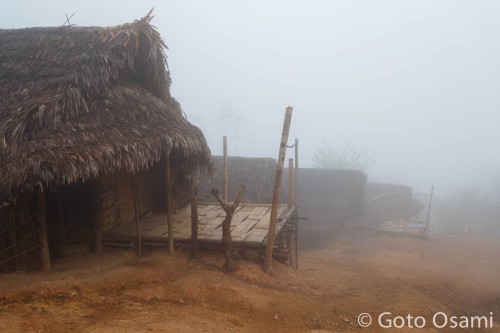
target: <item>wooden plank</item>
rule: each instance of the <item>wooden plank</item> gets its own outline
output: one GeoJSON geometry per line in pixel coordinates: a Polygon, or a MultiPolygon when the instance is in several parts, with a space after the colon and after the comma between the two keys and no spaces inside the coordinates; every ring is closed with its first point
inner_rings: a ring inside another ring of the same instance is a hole
{"type": "Polygon", "coordinates": [[[182,208],[174,214],[173,215],[173,220],[176,221],[183,221],[191,218],[191,209],[190,205],[188,205],[182,208]]]}
{"type": "Polygon", "coordinates": [[[249,231],[249,233],[245,236],[244,241],[247,242],[263,242],[266,237],[268,233],[268,230],[266,229],[256,229],[254,228],[249,231]]]}
{"type": "Polygon", "coordinates": [[[239,224],[248,217],[249,213],[250,212],[246,211],[238,210],[233,216],[233,218],[231,222],[231,226],[235,226],[239,224]]]}
{"type": "Polygon", "coordinates": [[[249,215],[248,218],[253,219],[259,220],[271,209],[268,207],[255,207],[249,215]]]}
{"type": "Polygon", "coordinates": [[[244,238],[242,237],[259,221],[247,218],[239,224],[233,229],[231,233],[236,237],[244,238]]]}
{"type": "Polygon", "coordinates": [[[254,227],[255,228],[260,229],[264,229],[268,230],[269,229],[269,225],[271,214],[271,213],[269,210],[260,220],[254,227]]]}
{"type": "Polygon", "coordinates": [[[143,235],[147,237],[154,236],[160,236],[167,235],[168,229],[168,225],[166,224],[162,224],[164,225],[160,225],[154,228],[148,232],[143,235]]]}

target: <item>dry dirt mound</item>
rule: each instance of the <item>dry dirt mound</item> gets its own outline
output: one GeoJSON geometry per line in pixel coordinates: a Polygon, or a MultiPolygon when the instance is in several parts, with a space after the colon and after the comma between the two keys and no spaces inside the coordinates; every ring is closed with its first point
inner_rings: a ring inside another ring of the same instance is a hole
{"type": "MultiPolygon", "coordinates": [[[[53,273],[13,273],[0,276],[0,325],[2,332],[306,332],[341,332],[345,331],[382,332],[414,332],[408,329],[359,328],[357,321],[358,314],[365,312],[375,315],[387,311],[397,314],[413,314],[428,318],[438,310],[459,315],[484,315],[494,311],[500,318],[500,243],[495,239],[453,236],[437,237],[427,240],[381,237],[357,234],[337,242],[327,249],[300,253],[300,269],[296,271],[277,263],[271,276],[264,274],[257,263],[239,259],[240,270],[229,274],[222,270],[223,255],[216,253],[203,253],[201,259],[194,261],[188,259],[187,253],[179,252],[172,258],[162,251],[151,253],[138,260],[132,252],[112,251],[101,257],[84,254],[56,262],[53,273]]],[[[425,327],[418,332],[434,332],[433,327],[425,327]]],[[[483,332],[500,332],[498,325],[483,332]]]]}

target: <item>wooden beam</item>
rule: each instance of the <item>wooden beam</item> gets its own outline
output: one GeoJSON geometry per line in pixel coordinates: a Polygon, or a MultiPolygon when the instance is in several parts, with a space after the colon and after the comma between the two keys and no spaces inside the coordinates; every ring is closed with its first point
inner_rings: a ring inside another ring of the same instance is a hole
{"type": "Polygon", "coordinates": [[[171,179],[170,162],[170,158],[169,154],[165,154],[165,183],[166,189],[167,211],[167,215],[168,237],[168,242],[169,254],[172,255],[174,254],[174,239],[173,235],[172,216],[172,198],[171,179]]]}
{"type": "Polygon", "coordinates": [[[276,227],[281,188],[281,184],[284,164],[291,120],[293,108],[289,106],[286,110],[281,139],[277,166],[276,171],[272,205],[268,237],[267,241],[266,254],[263,268],[265,272],[270,273],[272,268],[271,267],[276,227]]]}
{"type": "Polygon", "coordinates": [[[191,178],[191,258],[196,259],[198,256],[199,245],[198,240],[198,205],[197,201],[198,191],[198,185],[199,187],[197,176],[193,175],[191,178]]]}
{"type": "Polygon", "coordinates": [[[45,196],[41,185],[37,185],[35,188],[35,196],[38,212],[37,222],[38,224],[38,239],[40,247],[40,262],[42,271],[51,271],[51,265],[49,249],[48,234],[47,228],[46,209],[45,196]]]}
{"type": "Polygon", "coordinates": [[[140,257],[142,254],[142,239],[140,225],[140,215],[139,196],[137,182],[137,178],[135,174],[133,174],[132,177],[133,193],[134,203],[135,219],[136,231],[136,235],[137,255],[140,257]]]}

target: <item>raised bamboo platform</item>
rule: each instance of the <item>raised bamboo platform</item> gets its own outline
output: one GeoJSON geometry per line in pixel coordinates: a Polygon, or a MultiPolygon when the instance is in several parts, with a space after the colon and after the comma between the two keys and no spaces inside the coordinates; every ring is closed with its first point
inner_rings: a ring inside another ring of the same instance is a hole
{"type": "MultiPolygon", "coordinates": [[[[251,248],[266,248],[271,212],[271,205],[261,204],[240,204],[235,211],[231,224],[231,231],[233,246],[251,248]]],[[[200,245],[215,245],[222,244],[222,230],[221,226],[225,216],[225,212],[219,204],[213,203],[198,203],[198,238],[200,245]]],[[[156,213],[140,222],[142,246],[168,246],[168,238],[167,215],[156,213]]],[[[103,245],[129,248],[135,245],[137,238],[137,231],[134,222],[126,225],[122,225],[103,231],[103,245]]],[[[174,242],[188,242],[191,238],[191,207],[188,205],[172,215],[173,229],[174,242]]],[[[276,227],[277,236],[286,226],[292,222],[294,207],[290,208],[286,205],[280,205],[278,211],[278,219],[276,227]]]]}

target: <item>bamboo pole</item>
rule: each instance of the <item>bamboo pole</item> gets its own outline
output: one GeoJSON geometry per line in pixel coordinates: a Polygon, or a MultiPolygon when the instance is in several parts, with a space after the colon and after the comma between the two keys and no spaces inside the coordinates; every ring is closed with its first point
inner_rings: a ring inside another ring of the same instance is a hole
{"type": "Polygon", "coordinates": [[[289,106],[286,110],[281,139],[277,166],[276,171],[272,205],[268,237],[267,241],[266,254],[263,268],[265,272],[270,273],[272,268],[271,267],[274,243],[275,237],[277,217],[281,190],[281,185],[284,163],[286,153],[287,143],[293,108],[289,106]]]}
{"type": "Polygon", "coordinates": [[[298,269],[298,230],[299,226],[298,225],[299,217],[298,213],[299,213],[298,199],[299,195],[298,175],[299,171],[298,158],[298,152],[299,142],[297,138],[296,137],[294,147],[295,145],[295,179],[294,183],[295,187],[294,193],[295,203],[295,210],[297,214],[296,213],[295,220],[295,232],[294,239],[295,261],[295,269],[298,269]]]}
{"type": "Polygon", "coordinates": [[[296,137],[294,146],[295,148],[295,169],[294,194],[295,204],[295,208],[298,212],[298,174],[299,170],[298,161],[298,147],[299,143],[297,138],[296,137]]]}
{"type": "Polygon", "coordinates": [[[227,203],[228,193],[228,166],[227,145],[227,136],[223,136],[223,184],[224,198],[224,202],[227,203]]]}
{"type": "Polygon", "coordinates": [[[140,225],[140,215],[139,196],[137,182],[137,178],[135,174],[133,174],[132,177],[133,192],[134,204],[135,218],[136,234],[137,254],[140,258],[142,254],[142,239],[140,225]]]}
{"type": "Polygon", "coordinates": [[[170,162],[170,158],[169,154],[166,154],[165,161],[165,183],[166,189],[167,211],[167,215],[168,237],[168,242],[169,254],[172,255],[174,254],[174,239],[173,235],[172,216],[172,198],[171,179],[170,162]]]}
{"type": "Polygon", "coordinates": [[[41,185],[37,185],[35,188],[35,193],[37,208],[39,212],[37,219],[38,225],[38,239],[40,246],[40,262],[42,271],[51,271],[51,264],[49,250],[48,235],[47,226],[46,211],[45,196],[41,185]]]}
{"type": "Polygon", "coordinates": [[[293,159],[290,158],[289,161],[289,167],[288,165],[289,172],[289,176],[288,183],[289,181],[288,188],[288,208],[290,209],[293,207],[294,203],[294,176],[293,163],[293,159]]]}
{"type": "Polygon", "coordinates": [[[198,191],[198,181],[196,175],[193,175],[191,179],[191,258],[196,259],[198,256],[198,251],[199,247],[198,240],[198,205],[197,201],[198,191]]]}

